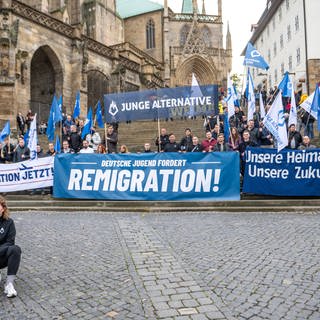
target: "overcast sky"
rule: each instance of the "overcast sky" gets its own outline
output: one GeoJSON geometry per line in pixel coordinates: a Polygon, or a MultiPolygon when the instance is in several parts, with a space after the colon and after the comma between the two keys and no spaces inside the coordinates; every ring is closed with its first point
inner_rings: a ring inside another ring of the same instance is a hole
{"type": "MultiPolygon", "coordinates": [[[[266,0],[222,0],[223,6],[223,19],[225,32],[226,32],[227,22],[229,21],[231,36],[232,36],[233,54],[233,71],[241,74],[244,70],[242,65],[243,61],[243,57],[240,57],[241,52],[246,45],[251,35],[250,28],[251,30],[251,24],[257,23],[266,6],[266,0]]],[[[205,0],[205,3],[207,14],[217,14],[217,0],[205,0]]],[[[175,12],[181,12],[182,0],[168,0],[168,3],[171,9],[175,12]]],[[[162,4],[163,4],[163,0],[153,0],[162,4]]],[[[202,6],[202,0],[198,0],[199,6],[202,6]]]]}

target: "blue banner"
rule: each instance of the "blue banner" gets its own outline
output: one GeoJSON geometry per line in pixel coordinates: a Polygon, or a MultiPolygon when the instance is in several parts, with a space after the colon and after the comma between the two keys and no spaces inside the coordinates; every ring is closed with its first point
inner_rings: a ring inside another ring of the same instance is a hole
{"type": "Polygon", "coordinates": [[[119,200],[192,201],[240,200],[239,177],[239,157],[237,153],[215,152],[217,153],[197,153],[183,154],[177,153],[139,154],[127,154],[123,155],[113,154],[108,155],[98,154],[56,154],[54,165],[54,183],[53,196],[59,198],[99,199],[110,200],[119,200]]]}
{"type": "Polygon", "coordinates": [[[285,196],[320,196],[320,149],[300,150],[293,150],[285,149],[278,153],[276,149],[248,148],[246,152],[246,164],[243,188],[243,192],[268,195],[285,196]]]}
{"type": "Polygon", "coordinates": [[[104,95],[105,109],[105,120],[107,123],[128,121],[135,120],[183,117],[188,117],[200,115],[209,115],[218,113],[218,85],[208,85],[206,86],[199,86],[196,91],[192,86],[183,87],[159,89],[112,94],[104,95]]]}

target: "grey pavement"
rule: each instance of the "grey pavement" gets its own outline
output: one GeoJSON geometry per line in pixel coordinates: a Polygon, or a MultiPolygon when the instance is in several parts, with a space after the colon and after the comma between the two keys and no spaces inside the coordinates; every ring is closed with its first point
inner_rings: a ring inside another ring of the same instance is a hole
{"type": "MultiPolygon", "coordinates": [[[[313,212],[302,214],[278,213],[221,213],[119,214],[87,212],[61,213],[29,212],[18,212],[13,214],[17,231],[16,243],[22,247],[23,256],[16,284],[18,297],[9,300],[4,294],[0,295],[0,319],[134,319],[192,320],[225,319],[320,319],[320,214],[313,212]]],[[[0,284],[3,288],[4,278],[0,284]]],[[[2,269],[2,279],[5,273],[2,269]]]]}

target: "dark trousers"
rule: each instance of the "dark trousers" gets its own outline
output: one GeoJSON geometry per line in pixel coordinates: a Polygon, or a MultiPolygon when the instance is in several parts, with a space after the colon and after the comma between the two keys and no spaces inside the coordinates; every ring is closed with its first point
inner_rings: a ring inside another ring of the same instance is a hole
{"type": "Polygon", "coordinates": [[[21,257],[21,251],[20,247],[16,245],[11,245],[13,246],[9,246],[7,250],[5,255],[1,256],[0,257],[0,269],[7,267],[8,267],[7,274],[8,275],[16,275],[18,271],[19,266],[21,257]]]}

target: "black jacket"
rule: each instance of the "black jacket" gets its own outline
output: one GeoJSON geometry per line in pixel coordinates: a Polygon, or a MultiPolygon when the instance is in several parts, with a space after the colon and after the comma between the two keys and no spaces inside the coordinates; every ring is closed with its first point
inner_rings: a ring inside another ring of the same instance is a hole
{"type": "Polygon", "coordinates": [[[0,256],[5,254],[8,247],[14,245],[15,243],[16,230],[15,227],[14,222],[10,217],[6,220],[1,217],[0,220],[0,256]]]}

